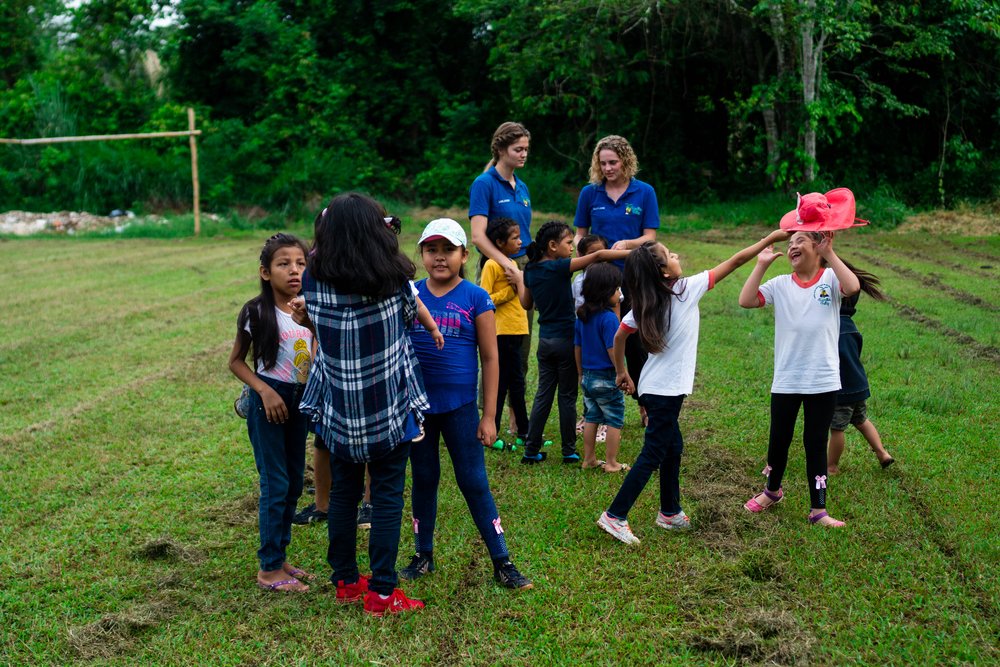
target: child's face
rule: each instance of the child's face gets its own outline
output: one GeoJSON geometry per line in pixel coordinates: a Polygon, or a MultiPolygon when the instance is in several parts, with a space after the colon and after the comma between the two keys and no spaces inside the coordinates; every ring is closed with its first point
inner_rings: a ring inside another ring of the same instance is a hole
{"type": "Polygon", "coordinates": [[[272,289],[286,300],[297,295],[301,289],[301,276],[306,267],[306,258],[302,249],[298,246],[284,246],[275,251],[268,267],[259,267],[260,277],[270,282],[272,289]]]}
{"type": "Polygon", "coordinates": [[[672,252],[665,246],[661,243],[656,244],[656,251],[659,257],[664,277],[671,279],[678,279],[682,274],[682,267],[677,254],[672,252]]]}
{"type": "Polygon", "coordinates": [[[789,239],[787,253],[788,259],[793,268],[797,268],[801,265],[814,261],[818,256],[815,242],[811,236],[802,232],[797,232],[789,239]]]}
{"type": "Polygon", "coordinates": [[[583,255],[584,256],[606,249],[606,246],[603,241],[595,241],[588,247],[583,255]]]}
{"type": "Polygon", "coordinates": [[[501,241],[497,247],[502,253],[510,257],[520,251],[522,245],[520,232],[520,228],[514,225],[511,229],[507,238],[501,241]]]}
{"type": "Polygon", "coordinates": [[[552,255],[557,258],[568,258],[572,256],[573,250],[573,235],[568,231],[566,231],[559,241],[549,241],[549,250],[552,255]]]}
{"type": "Polygon", "coordinates": [[[424,242],[421,247],[421,256],[423,265],[428,274],[429,279],[433,282],[450,282],[458,276],[461,268],[466,262],[468,258],[468,250],[463,246],[457,246],[442,237],[424,242]]]}

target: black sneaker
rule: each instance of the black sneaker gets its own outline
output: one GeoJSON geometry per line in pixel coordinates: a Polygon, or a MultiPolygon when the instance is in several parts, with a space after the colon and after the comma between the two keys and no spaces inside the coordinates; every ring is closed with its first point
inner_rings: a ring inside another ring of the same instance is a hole
{"type": "Polygon", "coordinates": [[[526,577],[520,573],[513,563],[508,560],[494,567],[494,578],[498,583],[507,588],[521,590],[525,590],[533,588],[533,583],[526,577]]]}
{"type": "Polygon", "coordinates": [[[318,511],[315,504],[310,504],[293,516],[292,523],[299,525],[306,525],[314,523],[323,522],[327,521],[327,512],[318,511]]]}
{"type": "Polygon", "coordinates": [[[399,571],[399,577],[409,580],[413,580],[418,578],[423,575],[434,571],[433,555],[429,553],[425,554],[417,553],[412,557],[408,566],[399,571]]]}
{"type": "Polygon", "coordinates": [[[363,529],[370,529],[371,527],[373,507],[371,503],[362,502],[358,510],[357,517],[357,527],[363,529]]]}
{"type": "Polygon", "coordinates": [[[521,464],[530,465],[539,463],[545,460],[547,456],[545,452],[540,452],[534,456],[530,456],[526,454],[521,457],[520,461],[521,464]]]}

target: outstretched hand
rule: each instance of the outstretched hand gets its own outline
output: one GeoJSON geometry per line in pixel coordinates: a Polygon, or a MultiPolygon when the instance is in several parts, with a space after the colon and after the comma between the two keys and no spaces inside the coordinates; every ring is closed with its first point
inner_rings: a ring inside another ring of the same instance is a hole
{"type": "Polygon", "coordinates": [[[771,244],[763,249],[758,255],[758,263],[768,267],[772,263],[779,257],[780,257],[784,254],[780,251],[776,250],[773,244],[771,244]]]}

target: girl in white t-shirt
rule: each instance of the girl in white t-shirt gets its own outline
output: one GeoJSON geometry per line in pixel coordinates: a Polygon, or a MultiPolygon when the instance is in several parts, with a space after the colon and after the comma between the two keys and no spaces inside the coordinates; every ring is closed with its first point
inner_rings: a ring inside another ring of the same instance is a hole
{"type": "Polygon", "coordinates": [[[787,254],[794,272],[776,277],[761,285],[761,281],[769,266],[782,254],[769,247],[760,252],[756,265],[741,290],[739,304],[745,308],[755,308],[770,304],[775,308],[775,356],[771,400],[771,421],[767,463],[764,472],[768,479],[765,489],[744,504],[748,512],[761,513],[783,499],[782,481],[800,405],[804,414],[803,442],[806,455],[806,470],[811,504],[810,523],[831,527],[843,527],[845,523],[829,516],[826,511],[827,454],[826,443],[840,385],[838,341],[841,297],[856,294],[860,288],[858,277],[834,252],[832,232],[796,232],[789,240],[787,254]]]}
{"type": "Polygon", "coordinates": [[[625,367],[625,344],[629,335],[638,332],[643,346],[649,353],[638,384],[639,403],[646,409],[648,420],[643,447],[613,502],[597,521],[600,527],[626,544],[639,544],[628,523],[627,515],[655,469],[660,472],[660,510],[656,519],[657,526],[669,530],[690,528],[690,520],[681,508],[679,493],[679,466],[684,444],[677,420],[684,398],[692,392],[700,324],[698,303],[707,291],[766,247],[789,236],[788,232],[777,230],[755,244],[740,251],[711,270],[684,279],[678,256],[659,243],[647,242],[632,252],[625,262],[624,281],[628,292],[632,297],[632,310],[625,315],[614,341],[614,357],[617,384],[628,393],[636,392],[636,388],[625,367]]]}
{"type": "Polygon", "coordinates": [[[313,337],[311,330],[293,321],[289,302],[299,294],[306,265],[307,246],[295,236],[278,233],[267,240],[261,253],[259,271],[261,293],[243,306],[238,317],[237,333],[229,359],[229,367],[235,376],[251,388],[247,427],[260,480],[259,531],[260,536],[258,586],[265,590],[281,592],[306,592],[309,587],[301,580],[312,580],[314,576],[289,564],[286,559],[286,549],[290,542],[292,519],[303,488],[307,419],[298,409],[312,361],[313,337]],[[253,369],[245,362],[252,346],[253,369]]]}

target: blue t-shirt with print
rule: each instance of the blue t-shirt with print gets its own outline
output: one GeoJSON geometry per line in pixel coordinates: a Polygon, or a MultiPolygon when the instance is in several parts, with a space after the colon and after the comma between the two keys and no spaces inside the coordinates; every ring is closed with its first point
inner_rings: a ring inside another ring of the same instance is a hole
{"type": "Polygon", "coordinates": [[[612,310],[603,310],[598,313],[592,314],[586,322],[577,318],[575,325],[574,338],[574,345],[581,347],[581,365],[584,370],[605,370],[614,368],[613,364],[607,350],[613,348],[615,335],[619,327],[619,320],[612,310]]]}
{"type": "Polygon", "coordinates": [[[574,332],[575,314],[571,280],[570,258],[561,258],[527,263],[524,272],[524,282],[531,292],[538,318],[540,338],[572,338],[574,332]]]}
{"type": "Polygon", "coordinates": [[[430,404],[429,414],[439,414],[452,411],[476,399],[478,370],[478,349],[475,319],[483,313],[496,310],[487,292],[470,281],[463,280],[442,297],[434,296],[427,288],[425,279],[415,282],[419,297],[429,311],[445,339],[444,349],[438,350],[431,336],[416,319],[409,334],[421,368],[430,404]]]}
{"type": "MultiPolygon", "coordinates": [[[[618,240],[639,238],[645,229],[658,229],[660,224],[657,198],[652,186],[633,177],[625,191],[615,203],[607,194],[605,183],[587,185],[581,191],[573,224],[580,228],[589,228],[589,233],[599,235],[607,239],[609,248],[618,240]]],[[[624,264],[623,259],[613,262],[621,269],[624,264]]]]}
{"type": "Polygon", "coordinates": [[[519,224],[522,245],[522,249],[512,257],[521,257],[532,241],[530,226],[531,220],[531,203],[529,191],[525,183],[514,174],[515,188],[497,172],[496,167],[492,167],[475,179],[470,188],[470,198],[469,217],[480,215],[486,216],[488,220],[500,217],[509,217],[519,224]]]}

